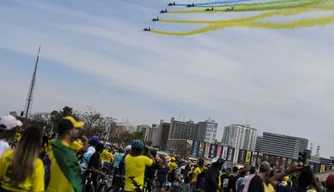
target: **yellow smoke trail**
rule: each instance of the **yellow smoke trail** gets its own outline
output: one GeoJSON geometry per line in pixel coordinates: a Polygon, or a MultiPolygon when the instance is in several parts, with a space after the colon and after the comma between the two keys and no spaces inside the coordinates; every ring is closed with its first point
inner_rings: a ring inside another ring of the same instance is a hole
{"type": "MultiPolygon", "coordinates": [[[[234,10],[231,12],[238,12],[253,11],[257,11],[276,10],[286,9],[297,8],[308,7],[313,6],[321,2],[321,0],[312,0],[308,1],[302,1],[302,3],[290,2],[286,3],[263,5],[256,5],[238,6],[238,4],[236,4],[234,10]]],[[[205,11],[204,9],[198,10],[188,10],[170,11],[167,13],[171,14],[178,14],[197,13],[208,13],[225,12],[228,7],[224,7],[222,8],[216,8],[212,11],[205,11]]]]}
{"type": "Polygon", "coordinates": [[[254,16],[250,16],[245,18],[241,18],[226,20],[218,20],[214,21],[202,20],[160,20],[160,22],[175,23],[194,24],[219,24],[238,23],[246,23],[248,22],[275,16],[280,16],[280,15],[284,16],[288,16],[295,15],[306,12],[313,11],[322,10],[319,8],[296,8],[298,9],[293,9],[281,10],[269,12],[262,13],[254,16]]]}
{"type": "MultiPolygon", "coordinates": [[[[215,21],[215,25],[214,23],[208,23],[212,25],[195,30],[187,32],[168,32],[162,31],[152,30],[153,33],[168,35],[183,36],[187,36],[206,32],[225,28],[238,27],[260,28],[277,29],[292,29],[302,27],[312,27],[320,25],[326,25],[334,22],[334,16],[330,16],[317,18],[307,18],[289,22],[282,23],[268,22],[256,22],[256,20],[274,16],[288,16],[306,12],[310,11],[319,10],[315,8],[300,8],[298,9],[277,11],[269,12],[246,18],[219,21],[215,21]]],[[[334,10],[334,4],[328,5],[327,4],[327,9],[334,10]]],[[[209,24],[207,23],[200,23],[203,24],[209,24]]]]}

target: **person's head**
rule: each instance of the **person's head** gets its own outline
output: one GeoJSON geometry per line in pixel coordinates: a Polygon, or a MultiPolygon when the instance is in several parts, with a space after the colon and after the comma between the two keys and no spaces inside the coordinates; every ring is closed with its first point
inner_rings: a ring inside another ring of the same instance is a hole
{"type": "Polygon", "coordinates": [[[174,158],[173,156],[170,161],[173,162],[177,161],[176,160],[175,156],[174,158]]]}
{"type": "Polygon", "coordinates": [[[198,165],[201,169],[204,165],[204,160],[203,159],[199,159],[198,161],[198,165]]]}
{"type": "Polygon", "coordinates": [[[177,164],[178,166],[179,167],[180,167],[184,165],[184,162],[181,160],[179,160],[177,164]]]}
{"type": "Polygon", "coordinates": [[[249,174],[255,174],[256,172],[256,168],[253,166],[252,166],[249,171],[249,174]]]}
{"type": "Polygon", "coordinates": [[[239,167],[234,167],[232,168],[233,174],[237,173],[239,169],[237,168],[239,167]]]}
{"type": "Polygon", "coordinates": [[[98,143],[95,148],[96,150],[97,151],[95,152],[102,153],[104,149],[104,145],[102,143],[98,143]]]}
{"type": "Polygon", "coordinates": [[[270,168],[271,168],[269,163],[266,161],[262,162],[261,162],[259,170],[259,174],[260,173],[264,175],[269,175],[270,168]]]}
{"type": "Polygon", "coordinates": [[[212,162],[212,167],[216,169],[221,170],[223,165],[225,162],[222,158],[214,158],[213,160],[212,158],[211,164],[212,162]]]}
{"type": "Polygon", "coordinates": [[[97,145],[100,141],[98,136],[92,136],[89,141],[89,144],[94,147],[98,146],[97,145]]]}
{"type": "Polygon", "coordinates": [[[246,174],[246,169],[243,167],[239,169],[239,173],[240,177],[244,177],[246,174]]]}
{"type": "Polygon", "coordinates": [[[26,129],[25,130],[17,146],[14,150],[13,154],[12,167],[11,181],[15,181],[16,183],[17,184],[22,182],[29,176],[31,176],[35,168],[35,163],[40,151],[41,142],[42,134],[42,130],[38,128],[32,127],[26,129]]]}
{"type": "Polygon", "coordinates": [[[231,174],[231,168],[227,168],[226,171],[227,174],[231,174]]]}
{"type": "Polygon", "coordinates": [[[111,152],[112,154],[112,148],[110,148],[112,147],[108,148],[108,152],[111,152]]]}
{"type": "Polygon", "coordinates": [[[22,126],[22,122],[16,119],[17,118],[11,115],[7,115],[0,118],[0,139],[3,139],[7,141],[11,141],[14,137],[15,138],[17,130],[22,126]]]}
{"type": "Polygon", "coordinates": [[[131,145],[127,145],[129,146],[126,146],[125,150],[126,154],[129,154],[131,150],[131,145]]]}
{"type": "Polygon", "coordinates": [[[328,192],[334,192],[334,174],[330,174],[327,178],[325,184],[327,191],[328,192]]]}
{"type": "Polygon", "coordinates": [[[142,155],[144,151],[144,147],[145,147],[143,142],[141,140],[138,139],[134,140],[131,144],[131,148],[130,155],[133,156],[138,156],[142,155]]]}
{"type": "Polygon", "coordinates": [[[57,139],[58,137],[56,133],[54,133],[51,135],[51,139],[57,139]]]}
{"type": "Polygon", "coordinates": [[[46,136],[43,136],[42,141],[42,147],[47,146],[48,146],[49,142],[48,140],[48,136],[44,135],[46,136]]]}
{"type": "Polygon", "coordinates": [[[305,189],[309,186],[311,185],[313,179],[313,175],[312,171],[310,167],[303,167],[305,168],[301,169],[298,179],[298,185],[301,189],[305,189]]]}
{"type": "Polygon", "coordinates": [[[84,122],[79,122],[75,120],[72,116],[65,116],[60,122],[58,126],[58,133],[61,138],[65,140],[67,140],[72,143],[74,140],[78,139],[78,133],[80,128],[84,126],[84,122]]]}
{"type": "Polygon", "coordinates": [[[123,148],[121,147],[120,146],[117,150],[118,153],[123,153],[123,148]]]}

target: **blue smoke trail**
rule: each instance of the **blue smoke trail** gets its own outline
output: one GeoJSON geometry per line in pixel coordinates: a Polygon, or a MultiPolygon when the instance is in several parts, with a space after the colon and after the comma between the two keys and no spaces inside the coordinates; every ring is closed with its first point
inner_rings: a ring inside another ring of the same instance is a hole
{"type": "MultiPolygon", "coordinates": [[[[194,3],[195,8],[197,6],[215,5],[218,4],[226,4],[237,3],[250,1],[252,0],[232,0],[228,1],[218,1],[214,2],[202,3],[194,3]]],[[[191,4],[193,3],[189,3],[187,4],[177,4],[174,6],[186,6],[190,4],[191,4]]]]}

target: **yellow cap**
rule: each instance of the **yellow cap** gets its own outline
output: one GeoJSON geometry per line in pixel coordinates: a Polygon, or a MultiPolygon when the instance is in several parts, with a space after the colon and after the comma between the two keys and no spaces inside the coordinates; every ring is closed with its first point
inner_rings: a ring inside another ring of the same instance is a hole
{"type": "Polygon", "coordinates": [[[74,128],[75,128],[79,129],[84,126],[84,122],[79,122],[75,120],[72,116],[67,116],[62,119],[64,119],[68,120],[72,123],[73,127],[74,128]]]}

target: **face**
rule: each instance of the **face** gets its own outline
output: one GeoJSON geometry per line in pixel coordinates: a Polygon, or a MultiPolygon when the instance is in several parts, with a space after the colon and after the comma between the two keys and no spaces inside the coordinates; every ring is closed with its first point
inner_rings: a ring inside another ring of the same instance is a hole
{"type": "Polygon", "coordinates": [[[71,131],[71,140],[73,140],[73,141],[79,138],[79,129],[77,129],[73,128],[71,131]]]}

